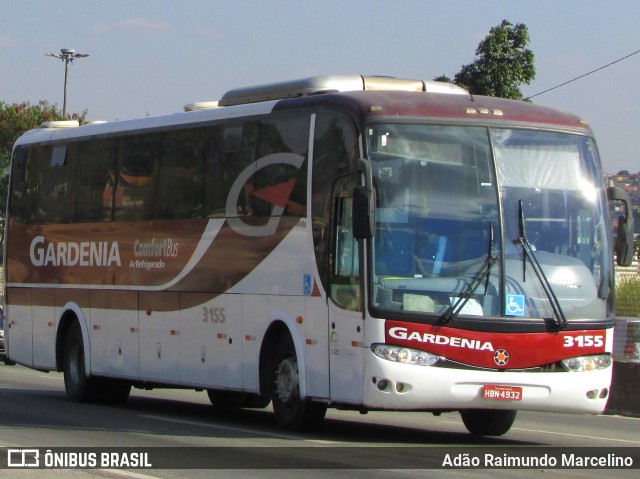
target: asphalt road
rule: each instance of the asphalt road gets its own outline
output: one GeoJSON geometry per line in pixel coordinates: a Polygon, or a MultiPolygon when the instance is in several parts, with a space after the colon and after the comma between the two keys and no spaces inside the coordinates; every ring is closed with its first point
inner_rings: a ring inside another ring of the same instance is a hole
{"type": "MultiPolygon", "coordinates": [[[[140,454],[151,450],[150,468],[122,469],[115,467],[61,471],[65,478],[110,477],[155,478],[246,477],[274,478],[297,477],[361,477],[369,479],[383,477],[536,477],[543,474],[565,477],[640,477],[640,419],[615,416],[591,416],[520,412],[511,431],[501,438],[483,438],[469,435],[456,412],[436,417],[425,413],[372,412],[363,416],[356,412],[329,410],[322,431],[312,434],[290,433],[277,429],[271,410],[214,410],[204,392],[185,390],[133,390],[129,401],[123,406],[72,403],[66,400],[62,374],[33,371],[22,367],[0,366],[0,454],[8,454],[8,449],[38,448],[43,460],[46,449],[61,453],[57,458],[70,458],[68,454],[95,450],[98,458],[103,451],[120,448],[140,454]],[[463,469],[442,466],[442,462],[490,454],[498,460],[516,455],[564,454],[565,448],[587,448],[585,454],[606,453],[624,457],[631,451],[637,469],[566,469],[554,467],[537,467],[514,470],[472,467],[463,469]]],[[[0,476],[8,478],[52,477],[57,471],[15,469],[0,470],[0,476]]]]}

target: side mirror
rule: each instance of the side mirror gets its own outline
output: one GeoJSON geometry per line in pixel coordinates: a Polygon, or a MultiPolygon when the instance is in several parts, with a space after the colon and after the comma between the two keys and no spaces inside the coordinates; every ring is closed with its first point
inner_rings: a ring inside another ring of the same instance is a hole
{"type": "Polygon", "coordinates": [[[373,187],[373,180],[371,163],[361,157],[358,161],[358,171],[363,175],[364,181],[364,186],[356,186],[353,191],[353,209],[352,216],[354,237],[357,239],[368,239],[373,237],[375,230],[375,193],[373,187]]]}
{"type": "Polygon", "coordinates": [[[373,237],[375,226],[375,195],[373,191],[368,189],[364,186],[355,186],[353,192],[353,210],[352,214],[353,228],[353,234],[356,239],[368,239],[373,237]]]}
{"type": "Polygon", "coordinates": [[[607,197],[609,201],[620,201],[624,204],[625,210],[624,214],[618,217],[617,224],[617,238],[615,251],[617,259],[618,266],[629,266],[632,264],[634,252],[634,224],[631,200],[627,193],[622,189],[615,187],[609,187],[607,190],[607,197]]]}

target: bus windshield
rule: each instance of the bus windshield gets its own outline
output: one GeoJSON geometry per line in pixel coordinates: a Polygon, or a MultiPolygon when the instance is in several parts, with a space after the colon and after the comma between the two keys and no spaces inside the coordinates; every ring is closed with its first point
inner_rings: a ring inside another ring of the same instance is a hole
{"type": "Polygon", "coordinates": [[[607,216],[594,147],[590,139],[582,136],[530,130],[403,124],[374,124],[368,128],[368,144],[376,193],[376,228],[372,251],[372,305],[383,314],[407,312],[426,321],[460,316],[517,318],[537,318],[596,319],[606,316],[612,262],[607,256],[607,216]]]}

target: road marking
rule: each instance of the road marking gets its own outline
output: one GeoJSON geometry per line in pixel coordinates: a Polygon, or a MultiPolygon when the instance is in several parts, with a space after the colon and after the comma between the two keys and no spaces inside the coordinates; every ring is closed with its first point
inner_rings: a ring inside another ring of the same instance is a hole
{"type": "Polygon", "coordinates": [[[640,441],[626,440],[622,439],[610,438],[605,438],[601,437],[591,436],[576,434],[572,434],[557,432],[547,431],[535,430],[520,428],[513,428],[510,430],[514,430],[526,432],[531,432],[545,434],[564,436],[577,438],[581,438],[603,440],[612,441],[626,443],[636,444],[640,444],[640,441]]]}
{"type": "MultiPolygon", "coordinates": [[[[571,434],[559,432],[548,431],[527,429],[513,427],[509,430],[514,431],[531,432],[536,433],[563,436],[578,438],[593,439],[602,440],[606,440],[624,443],[636,444],[640,444],[640,441],[628,440],[612,438],[606,438],[593,436],[589,436],[578,434],[571,434]]],[[[442,422],[450,424],[455,424],[460,425],[461,423],[454,421],[443,420],[442,422]]],[[[637,419],[635,418],[623,418],[626,419],[637,419]]]]}
{"type": "Polygon", "coordinates": [[[160,476],[151,475],[138,473],[127,470],[101,469],[95,469],[91,471],[94,474],[106,477],[110,477],[140,479],[159,479],[160,476]]]}
{"type": "MultiPolygon", "coordinates": [[[[288,440],[301,441],[300,436],[289,435],[277,433],[271,433],[254,429],[225,426],[218,425],[200,422],[168,418],[154,415],[139,415],[139,417],[180,424],[202,427],[219,430],[223,430],[250,434],[254,435],[258,434],[275,438],[288,440]]],[[[302,439],[302,442],[318,444],[337,444],[337,441],[320,440],[302,439]]]]}
{"type": "Polygon", "coordinates": [[[616,415],[603,415],[597,417],[606,418],[612,418],[619,419],[636,421],[640,421],[640,417],[632,417],[616,415]]]}

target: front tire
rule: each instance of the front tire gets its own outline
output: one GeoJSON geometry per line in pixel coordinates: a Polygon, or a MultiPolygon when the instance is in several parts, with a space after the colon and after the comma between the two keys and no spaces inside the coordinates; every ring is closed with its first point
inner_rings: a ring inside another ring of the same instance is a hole
{"type": "Polygon", "coordinates": [[[461,416],[464,424],[470,433],[475,435],[490,436],[499,436],[503,435],[509,431],[516,417],[517,411],[501,410],[493,410],[475,409],[473,410],[466,410],[460,411],[461,416]]]}
{"type": "Polygon", "coordinates": [[[281,428],[293,431],[308,431],[316,429],[320,426],[326,413],[327,405],[300,398],[298,366],[297,358],[293,341],[288,335],[279,340],[274,353],[271,394],[273,407],[277,422],[281,428]]]}

